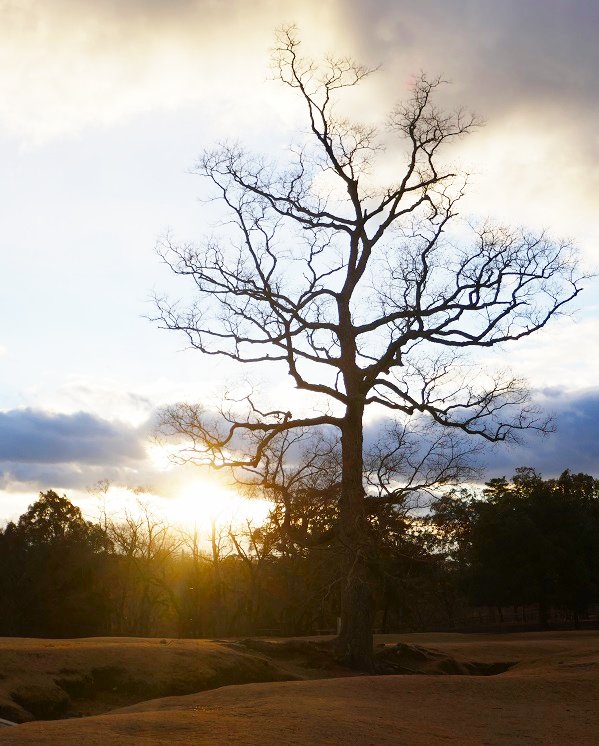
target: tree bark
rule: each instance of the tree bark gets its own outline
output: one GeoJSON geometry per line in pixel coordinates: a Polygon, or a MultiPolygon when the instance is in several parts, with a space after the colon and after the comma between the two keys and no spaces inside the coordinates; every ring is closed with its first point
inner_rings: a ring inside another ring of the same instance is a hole
{"type": "Polygon", "coordinates": [[[340,502],[339,529],[339,543],[341,555],[342,586],[341,599],[341,628],[336,644],[337,658],[351,668],[364,671],[374,671],[373,642],[373,622],[374,618],[372,573],[370,568],[367,523],[365,508],[363,477],[363,439],[362,428],[363,406],[362,402],[350,402],[347,407],[342,430],[342,492],[340,502]]]}

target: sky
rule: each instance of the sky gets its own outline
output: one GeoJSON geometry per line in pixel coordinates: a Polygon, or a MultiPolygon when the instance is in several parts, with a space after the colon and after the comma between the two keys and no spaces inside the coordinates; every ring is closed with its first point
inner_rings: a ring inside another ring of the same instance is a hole
{"type": "MultiPolygon", "coordinates": [[[[593,0],[369,0],[288,0],[169,0],[0,0],[0,384],[0,521],[18,516],[40,490],[56,489],[91,509],[90,487],[105,478],[122,487],[145,486],[168,502],[189,489],[196,471],[174,468],[153,440],[156,410],[169,402],[217,400],[222,385],[246,373],[185,348],[185,342],[150,323],[152,291],[179,293],[181,288],[159,260],[153,247],[168,229],[189,240],[202,234],[211,217],[201,202],[202,184],[190,171],[201,150],[224,138],[237,139],[252,150],[281,155],[299,125],[298,110],[269,73],[269,53],[277,26],[296,22],[306,52],[347,54],[380,69],[369,88],[368,115],[382,120],[421,69],[452,81],[444,95],[448,105],[463,105],[485,118],[486,126],[462,144],[458,157],[473,174],[466,207],[470,214],[540,229],[575,241],[588,272],[599,266],[599,44],[599,4],[593,0]]],[[[487,361],[526,376],[538,402],[556,418],[557,433],[514,447],[494,448],[488,458],[487,473],[510,475],[517,465],[531,465],[549,477],[567,468],[599,475],[599,283],[589,279],[570,316],[559,319],[534,338],[489,355],[487,361]]],[[[283,373],[268,386],[286,397],[283,373]]],[[[197,483],[198,495],[210,489],[203,477],[197,483]]]]}

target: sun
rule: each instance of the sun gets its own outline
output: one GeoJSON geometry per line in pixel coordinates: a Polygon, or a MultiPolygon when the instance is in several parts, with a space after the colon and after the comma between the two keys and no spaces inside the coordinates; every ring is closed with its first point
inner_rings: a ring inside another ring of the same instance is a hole
{"type": "Polygon", "coordinates": [[[240,494],[218,474],[205,469],[199,471],[187,465],[174,466],[171,456],[178,452],[178,446],[170,446],[148,444],[147,449],[149,457],[156,470],[164,475],[166,479],[161,480],[164,491],[160,497],[156,494],[148,496],[151,506],[172,526],[186,531],[195,530],[205,533],[209,533],[213,524],[226,527],[237,527],[245,525],[248,520],[255,526],[262,524],[266,519],[273,504],[264,499],[244,497],[240,494]]]}
{"type": "Polygon", "coordinates": [[[220,526],[240,526],[249,521],[256,526],[262,524],[267,518],[271,505],[267,500],[256,498],[250,499],[242,496],[233,489],[220,484],[214,479],[195,479],[184,485],[176,496],[170,499],[164,507],[170,522],[184,529],[195,529],[208,532],[213,524],[220,526]]]}

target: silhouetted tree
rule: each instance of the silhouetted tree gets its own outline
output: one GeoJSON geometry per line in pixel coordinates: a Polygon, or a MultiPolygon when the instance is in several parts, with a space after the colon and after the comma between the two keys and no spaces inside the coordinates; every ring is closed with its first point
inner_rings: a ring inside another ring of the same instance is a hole
{"type": "Polygon", "coordinates": [[[503,478],[490,480],[483,497],[463,491],[445,496],[434,505],[431,520],[441,544],[458,566],[464,584],[473,604],[497,607],[536,604],[539,610],[539,622],[546,627],[552,607],[567,610],[575,624],[589,603],[599,598],[599,482],[588,475],[565,472],[557,479],[544,480],[533,469],[520,468],[511,482],[503,478]]]}
{"type": "Polygon", "coordinates": [[[39,499],[22,515],[17,523],[9,523],[0,534],[0,555],[4,603],[11,611],[11,619],[4,619],[5,634],[60,637],[93,634],[106,630],[109,610],[106,577],[106,557],[111,543],[99,527],[83,519],[81,511],[66,498],[53,491],[41,493],[39,499]]]}
{"type": "Polygon", "coordinates": [[[317,414],[293,414],[286,405],[264,410],[249,395],[245,410],[238,401],[224,407],[219,420],[195,405],[174,406],[165,416],[165,428],[187,438],[187,457],[215,465],[258,466],[274,437],[297,428],[331,427],[341,434],[341,483],[337,537],[345,557],[338,656],[354,667],[372,667],[373,592],[363,459],[363,417],[368,406],[401,418],[418,415],[439,426],[499,442],[526,428],[546,429],[530,404],[521,380],[464,368],[457,354],[522,339],[536,331],[581,290],[569,247],[546,237],[484,223],[466,235],[448,237],[466,181],[439,158],[445,146],[473,130],[477,120],[461,110],[446,114],[434,101],[442,79],[416,78],[408,101],[393,108],[385,133],[370,125],[351,122],[335,108],[344,91],[361,83],[372,71],[347,58],[327,57],[322,66],[301,57],[294,28],[280,32],[273,60],[280,80],[301,98],[309,127],[305,141],[289,150],[289,159],[279,167],[266,158],[251,158],[236,144],[223,144],[201,156],[196,170],[213,184],[228,216],[220,238],[212,237],[199,246],[165,240],[160,253],[174,272],[192,279],[199,298],[188,308],[157,298],[158,318],[164,327],[185,333],[193,346],[206,355],[219,355],[241,363],[283,365],[299,389],[329,400],[331,406],[317,414]],[[382,184],[374,178],[382,157],[396,171],[390,182],[382,184]],[[389,136],[397,136],[400,149],[385,149],[389,136]]]}

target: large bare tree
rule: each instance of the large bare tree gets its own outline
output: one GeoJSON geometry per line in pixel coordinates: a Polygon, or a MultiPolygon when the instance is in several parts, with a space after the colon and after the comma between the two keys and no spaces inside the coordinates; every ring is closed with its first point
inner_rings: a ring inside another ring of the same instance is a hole
{"type": "Polygon", "coordinates": [[[315,395],[321,408],[293,413],[287,405],[262,409],[254,395],[230,405],[217,416],[192,404],[174,406],[166,415],[166,424],[185,439],[187,457],[218,466],[259,466],[277,436],[298,428],[334,428],[340,433],[342,469],[337,539],[343,550],[343,590],[338,655],[352,667],[372,667],[372,588],[368,558],[363,423],[366,408],[387,412],[404,422],[414,415],[439,427],[500,442],[525,429],[546,429],[521,382],[503,373],[486,375],[468,353],[522,339],[539,330],[581,290],[571,246],[540,235],[484,223],[471,227],[459,221],[457,209],[467,179],[441,160],[445,147],[475,129],[477,119],[461,110],[446,113],[434,100],[442,80],[417,77],[407,101],[395,107],[383,128],[353,122],[340,114],[339,100],[372,72],[348,58],[328,57],[320,64],[301,57],[295,29],[287,28],[278,33],[274,59],[277,77],[295,92],[305,107],[307,131],[282,164],[248,154],[237,144],[225,143],[203,153],[196,171],[211,182],[228,216],[217,233],[198,245],[177,243],[169,237],[161,243],[161,255],[176,274],[186,276],[195,284],[195,300],[186,306],[157,297],[158,318],[164,327],[186,333],[191,345],[205,355],[223,356],[238,363],[283,365],[298,389],[315,395]],[[393,170],[393,180],[381,185],[379,166],[393,170]]]}

